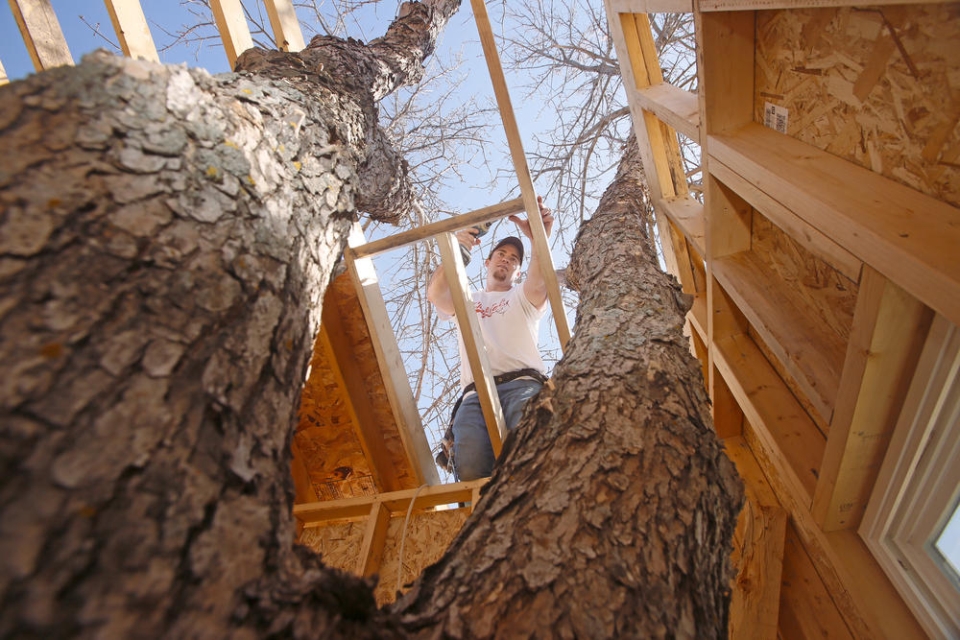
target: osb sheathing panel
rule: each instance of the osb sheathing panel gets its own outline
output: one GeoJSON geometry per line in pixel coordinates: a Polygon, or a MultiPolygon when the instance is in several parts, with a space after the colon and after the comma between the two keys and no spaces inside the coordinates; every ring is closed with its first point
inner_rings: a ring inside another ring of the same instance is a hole
{"type": "MultiPolygon", "coordinates": [[[[469,515],[468,509],[460,509],[426,512],[411,515],[404,544],[401,577],[401,591],[406,591],[406,587],[421,574],[424,569],[439,560],[461,528],[469,515]]],[[[397,587],[397,575],[400,568],[400,550],[405,514],[391,519],[381,565],[380,580],[374,594],[380,606],[395,601],[397,587]]]]}
{"type": "MultiPolygon", "coordinates": [[[[377,493],[370,462],[366,459],[348,410],[344,394],[331,367],[331,355],[324,349],[318,336],[311,362],[310,372],[301,399],[300,420],[296,435],[296,442],[313,485],[321,501],[377,493]]],[[[385,447],[399,476],[401,488],[415,488],[416,480],[401,439],[385,392],[375,353],[359,301],[349,277],[345,274],[338,277],[328,289],[324,304],[334,306],[340,314],[342,327],[351,346],[352,366],[358,367],[366,387],[353,392],[367,399],[376,427],[383,436],[385,447]]]]}
{"type": "MultiPolygon", "coordinates": [[[[439,560],[463,525],[469,514],[467,508],[413,513],[406,528],[406,536],[403,542],[403,556],[400,591],[406,591],[405,587],[418,577],[426,567],[439,560]]],[[[326,565],[355,573],[366,527],[366,519],[355,522],[337,523],[304,529],[299,539],[300,543],[320,553],[326,565]]],[[[379,606],[395,601],[398,570],[400,566],[400,549],[404,528],[405,514],[396,514],[390,520],[379,573],[379,581],[374,593],[379,606]]]]}
{"type": "Polygon", "coordinates": [[[765,101],[789,109],[787,134],[952,204],[960,207],[960,48],[960,3],[890,6],[871,8],[835,8],[757,12],[756,120],[762,122],[765,101]]]}

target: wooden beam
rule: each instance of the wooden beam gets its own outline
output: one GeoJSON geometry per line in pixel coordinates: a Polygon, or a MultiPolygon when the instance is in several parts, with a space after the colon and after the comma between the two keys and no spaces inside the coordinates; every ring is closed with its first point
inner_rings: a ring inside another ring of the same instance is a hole
{"type": "MultiPolygon", "coordinates": [[[[832,599],[842,614],[845,622],[855,637],[894,640],[926,637],[905,603],[859,536],[852,531],[823,532],[813,519],[806,496],[794,489],[793,473],[782,455],[778,455],[763,444],[762,431],[749,422],[745,426],[745,437],[781,505],[786,509],[803,545],[832,599]]],[[[799,441],[794,446],[803,446],[799,441]]]]}
{"type": "Polygon", "coordinates": [[[509,215],[520,213],[525,211],[522,198],[518,198],[501,203],[482,208],[469,213],[463,214],[428,224],[384,238],[366,243],[354,248],[354,256],[359,257],[371,256],[418,241],[424,240],[443,233],[447,233],[474,226],[481,223],[502,218],[509,215]]]}
{"type": "Polygon", "coordinates": [[[854,320],[845,360],[836,411],[831,426],[812,510],[815,519],[825,531],[856,528],[860,523],[895,426],[933,317],[930,310],[870,267],[866,267],[860,286],[854,320]]]}
{"type": "Polygon", "coordinates": [[[320,341],[328,357],[329,366],[340,388],[341,396],[364,454],[370,466],[375,483],[379,491],[394,491],[402,488],[399,474],[387,449],[381,431],[375,418],[366,388],[368,383],[359,369],[353,354],[352,346],[348,341],[339,312],[329,295],[323,303],[320,333],[320,341]]]}
{"type": "Polygon", "coordinates": [[[265,5],[274,34],[278,49],[291,52],[298,52],[305,47],[304,37],[291,0],[264,0],[265,5]]]}
{"type": "Polygon", "coordinates": [[[612,15],[610,11],[617,13],[690,13],[694,10],[692,0],[608,0],[608,21],[612,15]]]}
{"type": "Polygon", "coordinates": [[[678,132],[698,143],[700,139],[699,128],[700,119],[698,98],[695,94],[666,83],[661,83],[653,85],[634,89],[633,97],[644,110],[654,114],[662,121],[669,125],[678,132]]]}
{"type": "Polygon", "coordinates": [[[240,0],[209,0],[231,70],[235,65],[236,61],[240,54],[254,46],[242,5],[240,0]]]}
{"type": "Polygon", "coordinates": [[[799,244],[816,256],[823,260],[853,282],[859,281],[863,262],[827,235],[805,221],[789,209],[770,197],[755,184],[746,180],[716,158],[711,158],[709,162],[709,173],[761,213],[799,244]]]}
{"type": "Polygon", "coordinates": [[[24,42],[32,59],[35,71],[40,71],[74,63],[50,0],[9,0],[11,10],[16,20],[24,42]]]}
{"type": "Polygon", "coordinates": [[[504,127],[511,157],[518,180],[521,194],[531,229],[533,252],[537,255],[543,278],[545,282],[561,349],[565,349],[570,337],[570,332],[548,241],[539,210],[536,193],[523,148],[516,119],[484,0],[471,0],[479,36],[504,127]]]}
{"type": "Polygon", "coordinates": [[[437,485],[381,494],[374,496],[363,496],[331,501],[323,501],[310,504],[294,505],[293,516],[308,525],[316,526],[322,523],[337,520],[344,520],[368,517],[371,512],[371,507],[374,502],[379,502],[391,513],[406,512],[412,499],[414,502],[414,509],[425,509],[443,505],[467,502],[473,500],[474,491],[488,482],[489,478],[474,481],[437,485]]]}
{"type": "Polygon", "coordinates": [[[365,244],[361,226],[355,222],[348,240],[349,247],[345,250],[347,268],[357,292],[377,358],[384,387],[399,433],[418,484],[439,484],[440,480],[409,381],[381,291],[372,258],[356,258],[353,250],[365,244]]]}
{"type": "Polygon", "coordinates": [[[757,124],[749,124],[733,132],[711,136],[708,145],[709,153],[748,182],[762,186],[764,193],[843,246],[859,259],[871,265],[889,279],[956,324],[960,324],[960,251],[960,210],[950,205],[826,152],[757,124]]]}
{"type": "Polygon", "coordinates": [[[2,64],[2,61],[0,61],[0,86],[4,85],[9,83],[9,79],[5,70],[2,64]]]}
{"type": "Polygon", "coordinates": [[[779,504],[760,467],[744,439],[737,437],[724,440],[726,453],[734,463],[745,487],[746,501],[739,517],[734,539],[733,563],[739,574],[734,582],[730,608],[730,624],[728,637],[777,640],[781,579],[787,523],[787,513],[779,504]]]}
{"type": "Polygon", "coordinates": [[[379,572],[384,550],[391,515],[389,510],[383,503],[381,499],[375,499],[371,506],[355,572],[358,575],[365,577],[371,576],[379,572]]]}
{"type": "Polygon", "coordinates": [[[474,306],[469,293],[469,287],[459,251],[459,244],[453,234],[444,234],[436,237],[442,259],[444,274],[450,289],[460,333],[473,377],[484,418],[495,456],[499,457],[503,441],[507,434],[506,425],[496,388],[493,382],[494,378],[474,306]]]}
{"type": "Polygon", "coordinates": [[[697,34],[698,90],[701,118],[701,147],[705,146],[703,136],[739,127],[753,120],[754,80],[755,19],[753,12],[712,14],[705,14],[698,11],[695,15],[695,26],[697,34]]]}
{"type": "MultiPolygon", "coordinates": [[[[772,0],[700,0],[698,7],[701,12],[743,12],[761,10],[787,10],[838,7],[856,7],[893,5],[926,4],[926,0],[772,0]]],[[[952,0],[933,0],[934,3],[945,3],[952,0]]]]}
{"type": "Polygon", "coordinates": [[[809,417],[760,351],[748,336],[739,335],[721,339],[715,343],[715,363],[749,422],[754,427],[758,443],[763,447],[766,457],[777,462],[776,471],[784,480],[796,503],[809,509],[816,486],[816,481],[825,446],[825,440],[809,417]]]}
{"type": "Polygon", "coordinates": [[[684,235],[701,257],[706,255],[704,206],[699,202],[689,195],[661,199],[657,205],[683,233],[684,235]]]}
{"type": "Polygon", "coordinates": [[[132,58],[140,58],[150,61],[159,62],[159,57],[146,19],[139,0],[105,0],[106,6],[122,49],[126,56],[132,58]]]}
{"type": "Polygon", "coordinates": [[[812,314],[804,301],[792,294],[791,285],[775,275],[750,250],[714,260],[712,266],[714,275],[769,348],[794,379],[805,395],[825,420],[829,420],[833,412],[845,350],[844,340],[812,314]]]}

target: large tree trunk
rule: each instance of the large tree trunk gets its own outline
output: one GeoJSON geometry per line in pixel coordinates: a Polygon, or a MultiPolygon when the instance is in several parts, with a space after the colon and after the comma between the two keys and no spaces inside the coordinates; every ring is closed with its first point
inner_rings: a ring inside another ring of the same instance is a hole
{"type": "Polygon", "coordinates": [[[94,54],[76,68],[63,68],[0,88],[0,524],[0,637],[247,637],[272,632],[312,637],[335,629],[345,635],[389,636],[390,623],[376,611],[369,584],[322,569],[316,557],[293,550],[289,448],[296,405],[321,312],[321,298],[358,208],[392,219],[411,202],[405,166],[385,142],[376,123],[376,101],[404,82],[416,80],[441,28],[460,3],[454,0],[406,5],[386,36],[369,45],[317,39],[300,55],[249,51],[238,66],[252,72],[219,76],[94,54]]]}
{"type": "Polygon", "coordinates": [[[636,143],[631,141],[613,184],[605,193],[593,218],[580,231],[567,276],[581,291],[575,334],[549,385],[530,404],[518,429],[507,439],[501,459],[474,514],[447,553],[396,606],[409,630],[431,638],[438,629],[455,638],[519,637],[570,638],[725,638],[732,571],[728,555],[742,495],[741,483],[713,430],[701,375],[682,332],[687,303],[674,280],[660,270],[653,245],[645,183],[636,143]]]}

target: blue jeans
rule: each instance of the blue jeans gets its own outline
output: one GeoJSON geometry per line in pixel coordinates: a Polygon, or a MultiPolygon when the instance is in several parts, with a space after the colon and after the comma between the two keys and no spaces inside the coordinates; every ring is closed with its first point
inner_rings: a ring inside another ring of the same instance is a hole
{"type": "MultiPolygon", "coordinates": [[[[455,474],[458,481],[468,481],[490,476],[496,459],[494,454],[477,393],[473,393],[463,399],[453,421],[455,474]]],[[[518,424],[526,402],[540,391],[542,385],[539,381],[527,378],[513,380],[499,385],[497,389],[507,429],[512,430],[518,424]]]]}

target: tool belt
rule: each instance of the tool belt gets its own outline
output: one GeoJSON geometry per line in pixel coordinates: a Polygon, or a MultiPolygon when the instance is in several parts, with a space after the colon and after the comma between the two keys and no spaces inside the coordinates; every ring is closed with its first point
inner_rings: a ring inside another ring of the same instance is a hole
{"type": "MultiPolygon", "coordinates": [[[[464,388],[463,392],[456,402],[452,411],[447,428],[441,441],[439,451],[435,457],[436,462],[440,468],[453,474],[453,457],[454,437],[452,429],[454,418],[465,396],[476,389],[475,383],[471,383],[464,388]]],[[[535,369],[527,368],[504,373],[494,377],[495,386],[520,378],[527,377],[534,379],[543,384],[548,380],[547,376],[535,369]]]]}

